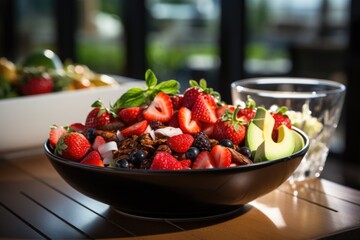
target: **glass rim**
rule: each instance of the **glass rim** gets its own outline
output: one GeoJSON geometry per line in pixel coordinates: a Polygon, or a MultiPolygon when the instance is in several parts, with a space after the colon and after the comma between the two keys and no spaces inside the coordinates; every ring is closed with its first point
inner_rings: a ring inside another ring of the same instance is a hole
{"type": "Polygon", "coordinates": [[[250,93],[253,93],[270,95],[274,94],[279,95],[290,95],[288,94],[297,95],[308,95],[314,97],[314,95],[324,95],[328,94],[341,93],[346,91],[346,86],[342,83],[330,80],[310,78],[283,77],[261,77],[259,78],[249,78],[235,81],[231,83],[231,89],[238,91],[246,91],[250,93]],[[253,83],[265,85],[272,84],[290,84],[313,85],[318,86],[319,84],[327,86],[333,88],[331,89],[324,90],[304,91],[298,92],[294,91],[272,90],[267,90],[251,88],[247,87],[248,84],[255,84],[253,83]]]}

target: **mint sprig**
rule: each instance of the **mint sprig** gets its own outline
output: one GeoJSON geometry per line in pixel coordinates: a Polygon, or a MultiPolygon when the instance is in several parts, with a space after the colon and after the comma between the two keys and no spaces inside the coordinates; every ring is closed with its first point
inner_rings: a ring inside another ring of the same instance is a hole
{"type": "Polygon", "coordinates": [[[114,104],[113,108],[117,109],[120,108],[140,106],[145,104],[149,104],[155,97],[160,91],[170,95],[174,95],[179,93],[180,85],[179,81],[173,80],[169,80],[161,82],[158,85],[158,80],[156,76],[152,71],[153,70],[148,69],[145,74],[146,88],[147,89],[143,89],[139,87],[135,87],[130,89],[121,96],[114,104]]]}

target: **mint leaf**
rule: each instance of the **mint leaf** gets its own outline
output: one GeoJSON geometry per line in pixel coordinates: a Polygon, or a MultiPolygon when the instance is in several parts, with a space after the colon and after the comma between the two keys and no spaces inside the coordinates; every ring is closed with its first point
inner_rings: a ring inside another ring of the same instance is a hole
{"type": "Polygon", "coordinates": [[[153,70],[148,69],[145,74],[146,85],[148,89],[151,89],[155,87],[157,83],[157,79],[156,75],[151,71],[153,70]]]}
{"type": "Polygon", "coordinates": [[[180,85],[180,83],[178,81],[174,80],[168,80],[160,83],[155,87],[155,89],[163,92],[167,94],[172,95],[179,93],[180,85]]]}
{"type": "Polygon", "coordinates": [[[137,87],[130,89],[121,96],[115,103],[113,107],[116,108],[121,108],[128,107],[139,106],[145,103],[146,99],[145,93],[146,91],[141,88],[137,87]]]}

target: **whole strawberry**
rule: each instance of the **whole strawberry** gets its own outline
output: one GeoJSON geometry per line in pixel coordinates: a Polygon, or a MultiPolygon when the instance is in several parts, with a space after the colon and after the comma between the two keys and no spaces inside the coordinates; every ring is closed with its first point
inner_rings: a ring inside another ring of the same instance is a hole
{"type": "Polygon", "coordinates": [[[115,120],[116,115],[112,110],[105,107],[101,101],[102,100],[97,100],[91,105],[93,108],[88,114],[85,121],[85,130],[90,128],[101,129],[105,126],[111,123],[114,118],[115,120]]]}
{"type": "Polygon", "coordinates": [[[22,95],[35,95],[39,94],[50,93],[54,91],[54,86],[53,79],[47,74],[42,74],[40,75],[33,75],[23,78],[20,86],[20,90],[22,95]]]}
{"type": "Polygon", "coordinates": [[[245,137],[246,133],[246,128],[243,122],[236,117],[240,108],[239,105],[234,112],[227,110],[220,120],[219,118],[216,122],[214,126],[212,137],[217,140],[220,141],[226,139],[231,140],[234,145],[238,145],[241,141],[242,142],[245,137]]]}
{"type": "Polygon", "coordinates": [[[256,105],[256,104],[254,100],[249,96],[248,95],[245,108],[240,108],[238,114],[237,113],[237,118],[238,118],[245,122],[245,123],[249,123],[251,119],[252,119],[255,117],[256,109],[255,111],[256,105]]]}
{"type": "Polygon", "coordinates": [[[286,111],[289,110],[285,107],[281,107],[275,112],[270,112],[270,113],[273,117],[275,120],[275,122],[272,134],[272,139],[275,141],[277,141],[278,137],[278,129],[281,125],[285,125],[286,126],[290,129],[292,129],[292,125],[290,120],[286,114],[286,111]]]}
{"type": "Polygon", "coordinates": [[[71,132],[66,134],[65,134],[60,137],[56,145],[55,152],[56,154],[65,158],[71,160],[79,162],[81,161],[91,148],[91,145],[87,138],[82,134],[77,132],[71,132]]]}

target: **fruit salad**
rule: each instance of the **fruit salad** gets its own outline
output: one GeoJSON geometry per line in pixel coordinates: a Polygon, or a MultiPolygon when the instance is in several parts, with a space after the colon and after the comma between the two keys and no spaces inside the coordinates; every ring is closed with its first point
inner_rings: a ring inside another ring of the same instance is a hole
{"type": "Polygon", "coordinates": [[[68,63],[63,63],[57,55],[56,53],[49,49],[44,49],[44,50],[32,52],[20,62],[15,64],[15,63],[3,57],[0,58],[0,99],[56,92],[61,91],[72,90],[103,86],[117,86],[118,84],[115,79],[108,75],[95,73],[85,65],[68,63]]]}
{"type": "Polygon", "coordinates": [[[55,125],[50,128],[48,144],[55,154],[71,161],[102,167],[128,169],[171,170],[186,170],[216,168],[226,168],[250,164],[263,161],[269,161],[288,156],[304,148],[304,139],[292,127],[290,120],[281,109],[275,112],[257,106],[253,99],[249,96],[244,107],[231,105],[222,101],[220,94],[209,87],[203,78],[198,82],[190,79],[188,87],[183,93],[179,93],[180,85],[177,80],[170,80],[158,82],[157,78],[151,70],[147,70],[145,74],[146,88],[139,87],[131,88],[121,96],[116,102],[109,106],[105,106],[100,99],[96,100],[83,123],[71,123],[67,126],[61,126],[55,125]]]}

